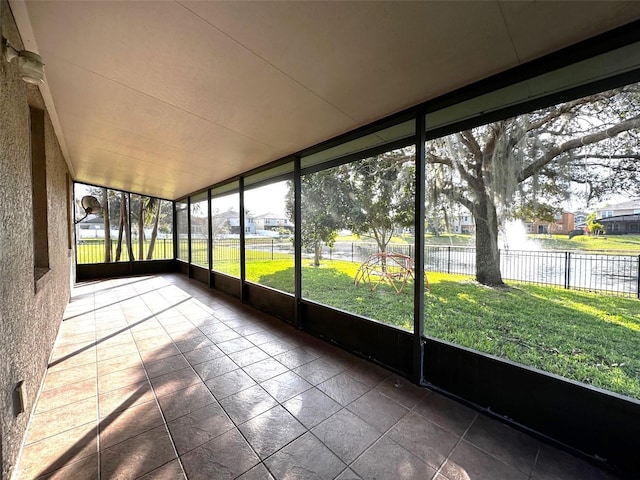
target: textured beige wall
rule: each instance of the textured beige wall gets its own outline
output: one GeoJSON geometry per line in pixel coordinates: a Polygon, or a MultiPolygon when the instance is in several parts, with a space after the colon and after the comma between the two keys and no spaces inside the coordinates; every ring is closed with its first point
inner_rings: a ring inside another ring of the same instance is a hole
{"type": "MultiPolygon", "coordinates": [[[[0,411],[2,479],[9,479],[14,468],[33,404],[46,369],[48,359],[69,295],[71,257],[69,253],[67,230],[67,169],[48,115],[45,119],[46,167],[48,197],[47,204],[50,270],[38,285],[37,293],[34,282],[30,144],[29,105],[42,106],[42,100],[36,87],[29,86],[20,80],[15,63],[9,64],[2,59],[0,63],[0,411]],[[18,381],[25,381],[29,403],[26,413],[15,414],[14,389],[18,381]]],[[[22,46],[7,0],[0,0],[0,32],[14,46],[22,46]]]]}

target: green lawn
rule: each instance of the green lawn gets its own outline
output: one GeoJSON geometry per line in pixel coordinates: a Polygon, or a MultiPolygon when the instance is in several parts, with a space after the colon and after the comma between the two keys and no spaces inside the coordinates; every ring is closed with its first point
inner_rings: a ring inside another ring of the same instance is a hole
{"type": "MultiPolygon", "coordinates": [[[[494,289],[480,285],[466,277],[434,273],[428,273],[432,289],[425,294],[425,334],[625,395],[640,399],[640,301],[554,288],[525,285],[511,286],[505,289],[494,289]]],[[[354,286],[353,281],[358,265],[350,262],[325,260],[320,268],[315,268],[305,259],[302,276],[303,297],[409,330],[413,329],[413,285],[409,285],[398,295],[391,287],[382,285],[372,293],[366,285],[354,286]]],[[[293,289],[293,265],[289,261],[253,262],[249,280],[291,293],[293,289]]]]}
{"type": "MultiPolygon", "coordinates": [[[[563,289],[530,285],[513,285],[504,289],[494,289],[480,285],[466,277],[429,272],[428,277],[433,289],[425,294],[425,334],[431,336],[632,397],[640,400],[640,301],[563,289]]],[[[302,281],[303,297],[411,331],[413,327],[413,285],[409,283],[399,295],[389,285],[381,285],[373,293],[366,284],[355,286],[353,281],[359,264],[346,261],[323,260],[321,268],[313,268],[310,258],[303,260],[302,281]]],[[[247,249],[247,280],[290,293],[294,290],[293,256],[274,251],[272,261],[270,252],[247,249]]],[[[214,270],[239,277],[239,251],[233,248],[219,247],[214,252],[214,270]]],[[[616,244],[621,244],[625,237],[615,237],[616,244]]],[[[585,245],[600,240],[587,238],[585,245]]],[[[82,245],[83,248],[101,248],[95,245],[82,245]]],[[[631,246],[635,239],[626,238],[631,246]]]]}
{"type": "Polygon", "coordinates": [[[527,285],[512,286],[507,289],[492,289],[473,282],[435,274],[430,276],[433,292],[425,297],[425,332],[429,335],[599,387],[640,399],[640,305],[638,301],[556,288],[527,285]]]}
{"type": "MultiPolygon", "coordinates": [[[[596,237],[584,235],[571,238],[566,235],[529,234],[528,238],[534,241],[540,249],[551,250],[597,252],[640,255],[640,235],[608,235],[596,237]]],[[[425,235],[425,245],[458,246],[475,246],[475,239],[474,235],[452,234],[444,234],[439,236],[425,235]]],[[[404,238],[403,240],[409,243],[413,243],[413,238],[404,238]]]]}
{"type": "Polygon", "coordinates": [[[475,246],[475,237],[471,235],[465,234],[445,234],[437,236],[429,234],[425,234],[425,245],[450,246],[475,246]]]}
{"type": "MultiPolygon", "coordinates": [[[[579,236],[570,239],[565,235],[528,235],[541,249],[571,251],[577,251],[615,253],[626,255],[640,255],[640,235],[603,236],[599,237],[579,236]]],[[[85,240],[77,246],[77,250],[79,263],[98,263],[103,261],[104,255],[102,241],[85,240]]],[[[474,246],[475,239],[473,235],[451,234],[444,234],[439,236],[425,235],[425,245],[456,246],[474,246]]],[[[172,258],[173,244],[172,239],[158,239],[154,251],[153,259],[172,258]]],[[[194,242],[192,250],[192,257],[195,263],[207,266],[207,245],[206,240],[194,242]]],[[[214,259],[240,258],[237,247],[217,246],[214,255],[214,259]]],[[[360,237],[353,235],[338,237],[337,242],[374,242],[373,238],[365,236],[360,237]]],[[[414,240],[409,234],[392,238],[392,243],[401,244],[413,244],[414,240]]],[[[248,249],[246,255],[258,258],[269,256],[268,252],[255,251],[248,249]]],[[[123,243],[121,261],[128,261],[126,247],[123,243]]],[[[252,239],[253,242],[269,243],[271,239],[252,239]]],[[[115,242],[113,242],[112,257],[115,258],[115,242]]],[[[274,259],[283,256],[275,250],[274,259]]],[[[134,255],[137,259],[137,243],[134,247],[134,255]]],[[[149,242],[145,242],[145,256],[149,242]]],[[[186,241],[181,242],[186,248],[186,241]]]]}
{"type": "MultiPolygon", "coordinates": [[[[462,246],[475,246],[475,239],[473,235],[459,234],[444,234],[437,236],[429,234],[425,234],[425,245],[462,246]]],[[[345,235],[336,237],[336,242],[351,242],[356,243],[360,242],[375,243],[376,241],[373,237],[365,235],[359,236],[355,235],[343,236],[345,235]]],[[[404,234],[392,237],[390,243],[395,244],[407,244],[414,245],[415,240],[413,235],[404,234]]]]}
{"type": "MultiPolygon", "coordinates": [[[[100,263],[104,262],[104,239],[99,239],[95,240],[87,239],[76,245],[77,260],[79,264],[100,263]]],[[[157,239],[154,249],[153,256],[153,260],[166,259],[173,259],[173,239],[157,239]]],[[[129,261],[128,253],[125,241],[123,240],[122,245],[122,249],[120,261],[129,261]]],[[[134,258],[138,261],[138,245],[135,241],[133,248],[134,258]]],[[[116,240],[112,239],[112,259],[115,260],[116,244],[116,240]]],[[[144,257],[146,260],[146,256],[150,242],[146,240],[144,248],[144,257]]]]}
{"type": "MultiPolygon", "coordinates": [[[[527,237],[534,242],[541,250],[549,250],[599,252],[637,255],[640,254],[640,235],[634,235],[602,236],[596,237],[584,235],[574,237],[570,240],[568,235],[553,234],[555,235],[539,234],[531,234],[527,237]]],[[[444,234],[439,236],[425,235],[425,244],[430,245],[455,246],[475,246],[475,239],[474,235],[450,234],[452,235],[444,234]]]]}
{"type": "Polygon", "coordinates": [[[583,235],[569,239],[567,235],[529,235],[542,249],[567,250],[573,250],[627,254],[631,254],[635,255],[640,254],[640,235],[632,235],[602,236],[596,237],[583,235]]]}

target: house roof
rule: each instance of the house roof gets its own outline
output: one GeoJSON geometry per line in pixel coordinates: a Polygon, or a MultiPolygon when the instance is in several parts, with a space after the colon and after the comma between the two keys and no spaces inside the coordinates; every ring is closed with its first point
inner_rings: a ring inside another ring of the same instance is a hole
{"type": "Polygon", "coordinates": [[[599,211],[608,210],[621,210],[636,209],[640,209],[640,198],[634,198],[618,204],[603,206],[598,209],[599,211]]]}
{"type": "Polygon", "coordinates": [[[442,95],[628,23],[640,18],[640,1],[525,1],[395,2],[330,2],[106,1],[76,2],[9,0],[25,48],[40,53],[45,64],[46,83],[40,88],[64,154],[75,180],[170,199],[176,199],[417,104],[442,95]]]}
{"type": "Polygon", "coordinates": [[[234,210],[228,210],[221,212],[217,212],[213,214],[213,217],[218,218],[236,218],[239,216],[239,212],[234,210]]]}
{"type": "Polygon", "coordinates": [[[632,222],[636,222],[640,221],[640,214],[624,214],[620,215],[617,215],[609,217],[599,218],[597,221],[604,224],[608,223],[621,222],[625,222],[627,221],[632,222]]]}
{"type": "Polygon", "coordinates": [[[85,225],[89,224],[94,225],[104,226],[104,219],[102,215],[98,216],[94,215],[91,215],[81,221],[80,221],[75,225],[85,225]]]}
{"type": "Polygon", "coordinates": [[[268,212],[263,214],[257,215],[255,215],[254,218],[265,218],[280,219],[284,219],[287,217],[282,214],[277,214],[273,212],[268,212]]]}

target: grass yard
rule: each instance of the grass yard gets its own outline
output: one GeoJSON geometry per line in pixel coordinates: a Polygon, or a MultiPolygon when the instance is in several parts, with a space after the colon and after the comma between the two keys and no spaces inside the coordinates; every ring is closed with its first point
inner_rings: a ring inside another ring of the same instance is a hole
{"type": "MultiPolygon", "coordinates": [[[[86,239],[76,245],[77,258],[79,264],[100,263],[104,262],[104,239],[86,239]]],[[[153,260],[166,259],[173,259],[173,239],[157,239],[155,245],[153,255],[153,260]]],[[[126,243],[123,238],[121,256],[120,261],[129,261],[126,243]]],[[[138,260],[138,245],[136,240],[132,245],[135,260],[138,260]]],[[[112,259],[115,259],[115,255],[117,243],[116,239],[112,239],[112,259]]],[[[145,241],[144,248],[144,259],[146,257],[150,243],[149,241],[145,241]]]]}
{"type": "MultiPolygon", "coordinates": [[[[603,236],[599,237],[579,236],[570,239],[565,235],[528,235],[541,249],[550,250],[615,253],[625,255],[640,255],[640,235],[603,236]]],[[[77,246],[78,263],[101,263],[104,258],[104,253],[102,240],[85,240],[77,246]]],[[[444,234],[439,236],[425,235],[426,245],[449,246],[475,246],[474,236],[459,234],[444,234]]],[[[192,246],[192,257],[195,263],[206,267],[207,261],[207,241],[202,239],[197,239],[192,246]]],[[[171,259],[173,254],[173,243],[171,239],[158,239],[154,251],[153,259],[171,259]]],[[[226,259],[239,257],[238,246],[215,245],[214,258],[226,259]]],[[[338,237],[337,242],[374,242],[373,238],[365,236],[360,237],[353,235],[338,237]]],[[[413,245],[415,239],[409,235],[401,235],[393,238],[391,243],[413,245]]],[[[247,249],[247,254],[257,259],[269,256],[265,250],[255,250],[247,249]]],[[[186,257],[187,247],[187,242],[183,239],[180,243],[182,256],[186,257]]],[[[260,243],[268,245],[272,239],[252,239],[250,243],[260,243]]],[[[120,261],[128,261],[126,246],[124,242],[120,261]]],[[[112,258],[115,258],[115,241],[113,239],[112,258]]],[[[282,258],[282,254],[278,254],[276,249],[273,258],[282,258]]],[[[134,244],[134,254],[137,258],[137,244],[134,244]]],[[[145,244],[145,256],[148,246],[148,240],[145,244]]]]}
{"type": "MultiPolygon", "coordinates": [[[[473,235],[463,234],[444,234],[437,236],[429,234],[425,234],[425,241],[426,245],[453,246],[475,246],[475,238],[473,235]]],[[[376,241],[373,237],[365,235],[359,236],[355,235],[343,236],[336,237],[336,242],[364,242],[375,243],[376,241]]],[[[414,245],[415,240],[413,235],[401,234],[403,235],[392,236],[390,243],[395,244],[405,244],[414,245]]]]}
{"type": "MultiPolygon", "coordinates": [[[[433,289],[425,294],[425,334],[434,337],[635,398],[640,399],[640,301],[549,287],[517,284],[505,289],[494,289],[480,285],[466,277],[431,272],[427,275],[433,289]]],[[[355,286],[353,282],[359,264],[341,260],[323,260],[322,267],[314,268],[309,258],[303,260],[302,281],[303,297],[410,331],[413,327],[413,285],[409,283],[399,295],[389,285],[380,285],[373,293],[366,284],[355,286]]],[[[248,280],[289,293],[294,292],[294,268],[292,255],[259,249],[246,249],[246,272],[248,280]]],[[[217,247],[214,251],[214,270],[239,277],[239,250],[227,247],[217,247]]],[[[640,245],[640,237],[612,237],[612,244],[629,246],[640,245]]],[[[585,237],[584,240],[550,239],[592,246],[603,240],[585,237]]],[[[194,257],[206,254],[206,245],[203,241],[202,249],[194,245],[194,257]]],[[[101,245],[84,244],[78,247],[100,249],[101,245]]]]}
{"type": "Polygon", "coordinates": [[[471,247],[475,246],[475,238],[473,235],[465,234],[444,234],[437,236],[429,234],[425,234],[425,245],[448,246],[467,246],[471,247]]]}
{"type": "MultiPolygon", "coordinates": [[[[369,235],[358,235],[353,234],[349,235],[338,235],[335,241],[338,242],[371,242],[375,243],[376,241],[374,237],[369,235]]],[[[402,234],[400,235],[395,235],[391,238],[390,243],[399,244],[414,244],[414,239],[413,235],[402,234]]]]}
{"type": "Polygon", "coordinates": [[[632,397],[640,399],[640,304],[637,300],[620,298],[556,288],[527,285],[512,286],[507,289],[492,289],[468,280],[446,278],[447,275],[430,275],[433,293],[425,296],[425,330],[426,334],[540,369],[632,397]]]}
{"type": "Polygon", "coordinates": [[[615,253],[624,254],[640,254],[640,235],[633,235],[601,236],[597,237],[582,235],[569,239],[567,235],[531,235],[528,237],[532,239],[543,249],[566,250],[578,250],[583,251],[615,253]]]}
{"type": "MultiPolygon", "coordinates": [[[[635,255],[640,255],[640,235],[608,235],[596,237],[584,235],[569,239],[567,235],[530,234],[528,236],[541,250],[580,251],[598,253],[611,253],[635,255]]],[[[435,236],[427,234],[425,240],[425,245],[452,246],[475,246],[475,236],[466,234],[446,234],[435,236]]],[[[402,238],[407,243],[413,243],[413,237],[402,238]]],[[[364,241],[367,239],[356,239],[351,241],[364,241]]]]}
{"type": "MultiPolygon", "coordinates": [[[[432,291],[425,294],[425,334],[434,337],[635,398],[640,399],[640,301],[562,289],[529,285],[512,286],[506,289],[494,289],[480,285],[466,277],[434,273],[428,273],[432,291]]],[[[312,267],[309,260],[304,260],[302,276],[303,297],[408,330],[413,330],[413,290],[410,284],[398,295],[390,286],[382,285],[372,293],[366,285],[354,286],[353,281],[358,265],[350,262],[325,260],[320,268],[312,267]]],[[[293,265],[290,259],[247,263],[248,280],[293,293],[293,265]]]]}

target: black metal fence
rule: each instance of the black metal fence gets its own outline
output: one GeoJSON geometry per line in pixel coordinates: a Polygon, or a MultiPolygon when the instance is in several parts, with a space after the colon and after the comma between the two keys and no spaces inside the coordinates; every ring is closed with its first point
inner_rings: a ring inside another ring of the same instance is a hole
{"type": "MultiPolygon", "coordinates": [[[[640,267],[640,256],[628,255],[611,255],[592,253],[561,251],[526,251],[509,249],[500,251],[500,266],[503,279],[516,282],[555,286],[570,289],[609,293],[624,296],[640,297],[639,271],[640,267]]],[[[474,276],[475,272],[475,247],[444,247],[428,246],[425,250],[425,270],[430,271],[442,272],[474,276]]]]}
{"type": "MultiPolygon", "coordinates": [[[[509,249],[500,251],[502,279],[517,282],[555,286],[571,289],[604,292],[615,295],[640,297],[640,256],[630,255],[614,255],[561,251],[526,251],[509,249]]],[[[475,248],[456,246],[425,246],[425,271],[475,276],[475,248]]],[[[293,243],[288,239],[246,238],[246,261],[264,261],[280,259],[295,255],[293,243]]],[[[324,246],[321,252],[324,258],[361,263],[372,254],[379,252],[377,244],[372,242],[336,242],[332,248],[324,246]]],[[[230,263],[240,263],[240,242],[238,238],[215,239],[213,243],[213,264],[230,263]]],[[[90,246],[78,245],[78,263],[101,263],[104,257],[103,242],[92,240],[90,246]]],[[[192,238],[192,264],[208,267],[207,239],[192,238]]],[[[154,258],[172,258],[173,242],[169,239],[159,239],[156,244],[154,258]]],[[[414,256],[414,246],[409,244],[392,244],[387,247],[388,252],[414,256]]],[[[186,259],[188,248],[187,239],[180,241],[179,250],[186,259]]],[[[312,257],[313,251],[303,251],[303,256],[312,257]]],[[[126,248],[123,248],[122,261],[127,261],[126,248]]],[[[112,252],[115,252],[116,242],[112,241],[112,252]]]]}
{"type": "MultiPolygon", "coordinates": [[[[76,246],[77,264],[86,264],[103,263],[105,258],[104,243],[104,239],[84,239],[79,241],[76,246]]],[[[173,240],[165,238],[156,239],[153,254],[153,260],[168,259],[173,259],[174,255],[173,250],[173,240]]],[[[120,261],[124,262],[129,261],[128,251],[124,239],[121,245],[121,250],[120,261]]],[[[117,239],[111,239],[111,259],[115,262],[117,246],[117,239]]],[[[141,260],[138,257],[138,244],[135,238],[132,247],[135,260],[141,260]]],[[[150,243],[149,241],[145,241],[143,260],[146,259],[150,243]]]]}
{"type": "MultiPolygon", "coordinates": [[[[500,252],[501,272],[504,279],[510,281],[562,287],[568,289],[592,291],[640,298],[640,256],[630,255],[615,255],[562,251],[528,251],[507,249],[500,252]]],[[[425,246],[425,271],[474,276],[476,264],[475,257],[475,248],[455,246],[425,246]]],[[[337,242],[332,249],[325,248],[322,253],[327,258],[348,260],[354,262],[362,262],[370,255],[378,252],[377,244],[361,242],[337,242]]],[[[414,246],[406,244],[391,244],[387,247],[388,252],[399,253],[413,257],[414,246]]]]}
{"type": "MultiPolygon", "coordinates": [[[[246,252],[247,261],[267,261],[282,258],[287,255],[294,256],[293,244],[290,240],[275,238],[271,239],[259,238],[249,238],[245,240],[246,252]]],[[[213,250],[213,265],[224,263],[240,263],[240,240],[237,238],[227,238],[225,239],[216,239],[212,242],[213,250]]],[[[207,267],[208,265],[207,238],[191,238],[191,259],[192,263],[200,266],[207,267]]],[[[185,258],[179,257],[187,261],[188,249],[187,239],[180,243],[179,250],[185,258]]]]}

